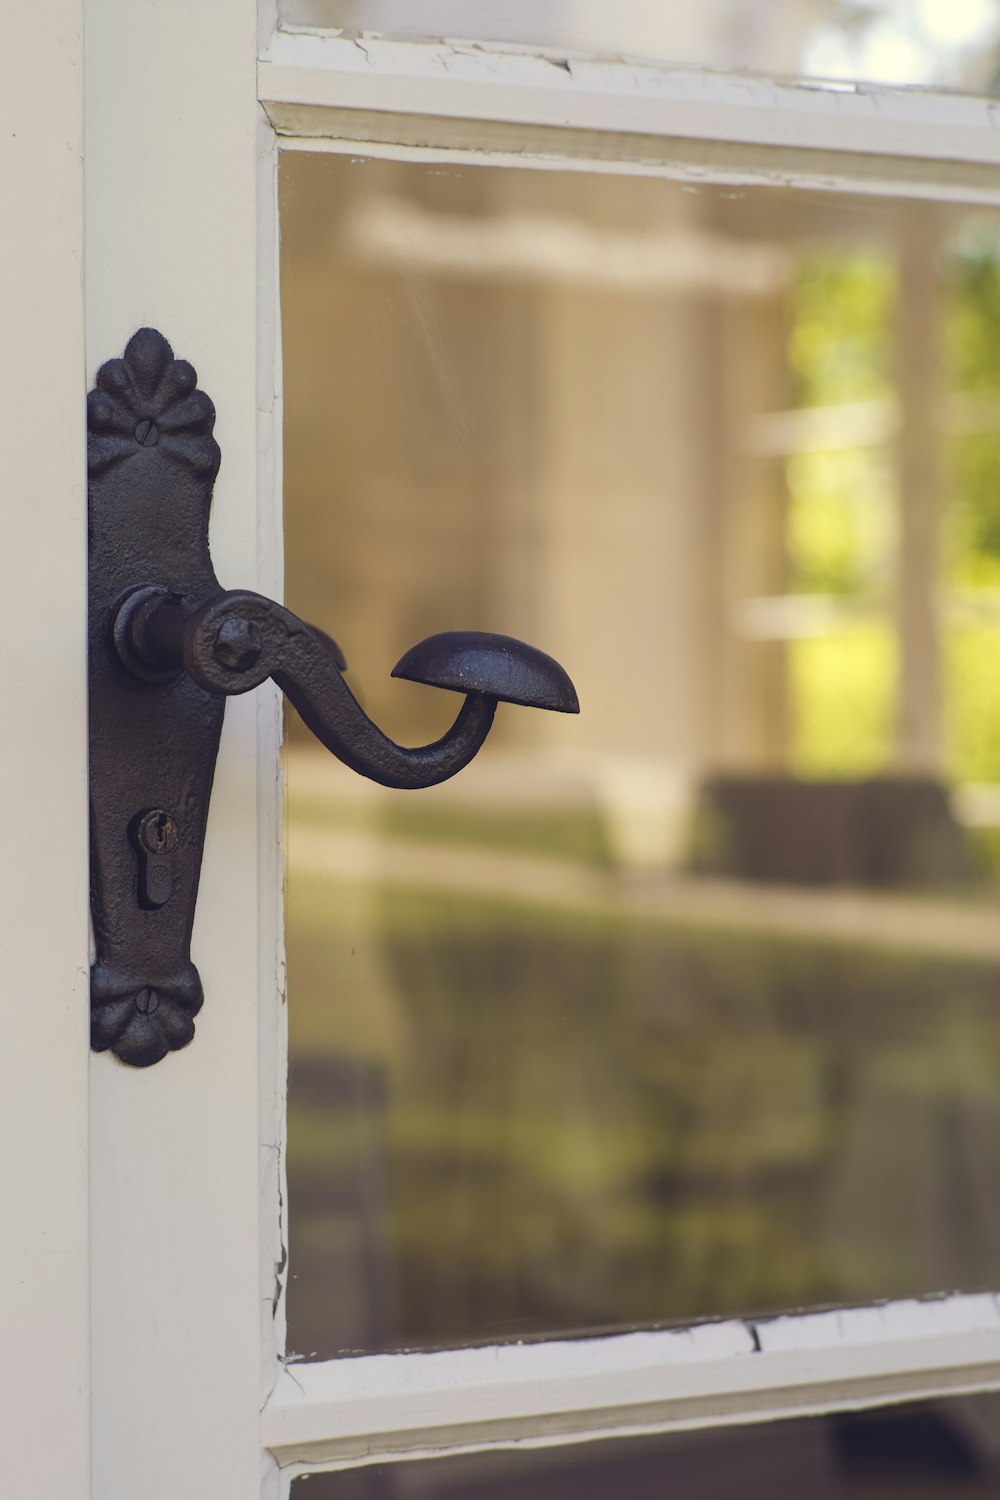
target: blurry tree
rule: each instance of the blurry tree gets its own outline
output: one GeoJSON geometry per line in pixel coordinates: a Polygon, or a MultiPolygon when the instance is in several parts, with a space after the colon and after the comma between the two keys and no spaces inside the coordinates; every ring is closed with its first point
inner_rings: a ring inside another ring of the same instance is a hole
{"type": "MultiPolygon", "coordinates": [[[[888,445],[852,446],[791,454],[787,467],[789,498],[787,534],[791,591],[855,601],[859,613],[825,635],[793,641],[790,650],[794,719],[792,757],[795,768],[805,774],[863,775],[887,769],[892,753],[893,654],[887,651],[898,499],[888,445]],[[845,689],[851,713],[843,714],[845,689]]],[[[1000,604],[1000,240],[992,217],[965,224],[945,254],[947,379],[957,431],[947,438],[946,570],[942,580],[948,773],[956,781],[1000,781],[1000,687],[994,667],[998,634],[989,612],[1000,604]]],[[[892,327],[895,280],[892,253],[870,249],[831,249],[804,255],[793,289],[789,360],[800,407],[892,400],[892,327]]]]}

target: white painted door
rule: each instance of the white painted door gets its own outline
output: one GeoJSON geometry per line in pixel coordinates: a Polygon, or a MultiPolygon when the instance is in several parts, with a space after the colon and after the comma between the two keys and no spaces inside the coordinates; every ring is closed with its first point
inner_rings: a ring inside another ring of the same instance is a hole
{"type": "MultiPolygon", "coordinates": [[[[105,1055],[92,1057],[90,1078],[92,1295],[93,1483],[94,1496],[249,1495],[259,1486],[261,1463],[257,1426],[262,1387],[261,1324],[273,1287],[260,1279],[260,1178],[269,1165],[271,1140],[257,1101],[267,1062],[258,1049],[258,984],[274,991],[274,929],[261,914],[276,905],[277,815],[273,786],[277,723],[274,696],[253,694],[229,708],[217,770],[194,944],[207,997],[196,1047],[145,1073],[118,1067],[105,1055]],[[263,793],[264,766],[272,767],[272,793],[263,793]]],[[[87,212],[86,289],[88,378],[144,324],[160,328],[180,358],[189,358],[219,411],[215,432],[225,454],[213,504],[212,551],[220,580],[274,594],[280,583],[280,553],[272,544],[275,511],[270,493],[273,389],[270,337],[274,322],[270,190],[273,150],[255,95],[256,14],[248,3],[139,5],[98,0],[85,8],[87,212]]]]}
{"type": "Polygon", "coordinates": [[[21,1353],[7,1362],[0,1390],[0,1447],[11,1493],[89,1496],[89,1412],[86,997],[88,960],[86,779],[84,418],[79,399],[84,378],[82,5],[58,1],[41,27],[25,13],[8,19],[10,50],[4,59],[0,171],[9,217],[1,251],[4,361],[0,387],[0,424],[7,476],[3,504],[8,536],[1,567],[12,623],[0,657],[0,672],[10,705],[3,762],[2,933],[5,1005],[9,1023],[0,1090],[4,1135],[13,1148],[0,1197],[3,1225],[2,1275],[9,1292],[0,1320],[3,1345],[21,1353]]]}
{"type": "Polygon", "coordinates": [[[1000,1386],[1000,1315],[992,1294],[668,1333],[283,1366],[281,1200],[284,1072],[278,697],[271,688],[229,703],[213,798],[194,945],[207,996],[194,1045],[150,1070],[132,1071],[86,1052],[87,885],[85,812],[83,395],[96,370],[144,323],[159,326],[214,400],[224,464],[215,491],[211,550],[220,579],[277,597],[282,589],[276,191],[278,152],[356,152],[381,158],[643,174],[996,204],[997,140],[989,105],[970,97],[805,88],[646,64],[546,54],[528,34],[529,49],[372,39],[282,28],[268,3],[110,0],[52,0],[42,14],[9,23],[3,160],[17,208],[17,233],[3,236],[5,368],[2,415],[8,454],[7,646],[1,657],[9,714],[2,910],[9,1024],[1,1069],[10,1156],[4,1243],[8,1359],[2,1400],[5,1465],[11,1494],[79,1500],[276,1497],[312,1469],[701,1426],[1000,1386]]]}

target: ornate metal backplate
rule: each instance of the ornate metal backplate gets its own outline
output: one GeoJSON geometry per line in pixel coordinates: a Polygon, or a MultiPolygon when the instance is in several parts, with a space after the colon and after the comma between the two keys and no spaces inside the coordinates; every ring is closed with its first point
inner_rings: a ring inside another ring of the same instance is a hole
{"type": "Polygon", "coordinates": [[[344,661],[337,644],[278,604],[246,590],[222,590],[212,568],[208,545],[209,509],[221,453],[212,436],[215,413],[190,364],[176,359],[162,334],[146,327],[132,337],[122,358],[103,365],[88,399],[90,570],[90,751],[93,915],[97,952],[91,982],[92,1046],[135,1066],[148,1066],[190,1042],[204,995],[190,950],[206,822],[226,697],[251,690],[270,677],[283,689],[322,744],[360,774],[401,790],[433,785],[455,774],[474,757],[489,732],[498,701],[577,713],[576,691],[562,668],[542,652],[506,636],[478,633],[437,635],[409,650],[395,668],[395,675],[466,694],[451,730],[431,746],[397,746],[368,719],[343,679],[344,661]]]}
{"type": "Polygon", "coordinates": [[[103,365],[88,399],[89,537],[89,643],[92,906],[97,952],[92,972],[92,1046],[100,1051],[110,1048],[124,1061],[145,1067],[190,1041],[204,994],[190,948],[209,800],[225,701],[204,691],[181,669],[125,668],[113,634],[119,607],[139,586],[163,589],[201,601],[221,591],[208,554],[208,525],[213,486],[221,453],[212,435],[215,413],[190,364],[173,358],[171,347],[158,331],[143,328],[129,342],[124,357],[103,365]],[[168,845],[158,854],[143,847],[143,835],[168,845]]]}

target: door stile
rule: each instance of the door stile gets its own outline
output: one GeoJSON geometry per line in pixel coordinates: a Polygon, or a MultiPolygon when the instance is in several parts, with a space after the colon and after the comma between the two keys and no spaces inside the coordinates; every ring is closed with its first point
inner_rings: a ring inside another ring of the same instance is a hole
{"type": "MultiPolygon", "coordinates": [[[[258,916],[260,1135],[260,1257],[261,1409],[276,1385],[285,1351],[285,1287],[287,1264],[287,1190],[285,1157],[288,1050],[284,937],[284,846],[282,745],[284,708],[280,692],[270,680],[256,691],[258,764],[257,812],[259,831],[258,858],[259,912],[258,916]]],[[[281,501],[282,481],[283,404],[278,276],[279,230],[277,206],[278,141],[262,111],[258,123],[258,466],[257,483],[258,547],[255,588],[267,597],[280,601],[284,598],[284,544],[281,501]]]]}
{"type": "MultiPolygon", "coordinates": [[[[246,697],[229,705],[215,779],[192,949],[206,993],[193,1045],[148,1069],[128,1069],[104,1054],[91,1058],[93,1271],[94,1487],[103,1500],[243,1499],[260,1492],[260,1279],[258,1051],[259,909],[258,705],[246,697]]],[[[87,12],[87,378],[145,323],[161,328],[179,358],[190,360],[217,410],[215,434],[224,455],[213,506],[211,551],[222,584],[255,586],[261,545],[257,505],[258,407],[270,423],[270,402],[258,398],[258,298],[274,298],[267,265],[258,265],[257,189],[260,115],[255,88],[256,14],[246,0],[137,6],[132,0],[90,0],[87,12]]]]}

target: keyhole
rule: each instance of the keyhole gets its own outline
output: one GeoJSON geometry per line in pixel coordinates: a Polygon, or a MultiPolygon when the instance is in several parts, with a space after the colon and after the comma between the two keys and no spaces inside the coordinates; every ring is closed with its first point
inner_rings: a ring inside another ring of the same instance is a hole
{"type": "Polygon", "coordinates": [[[137,830],[139,846],[149,855],[160,856],[171,853],[176,847],[178,839],[178,827],[176,821],[168,811],[161,809],[154,809],[147,813],[140,819],[137,830]]]}

